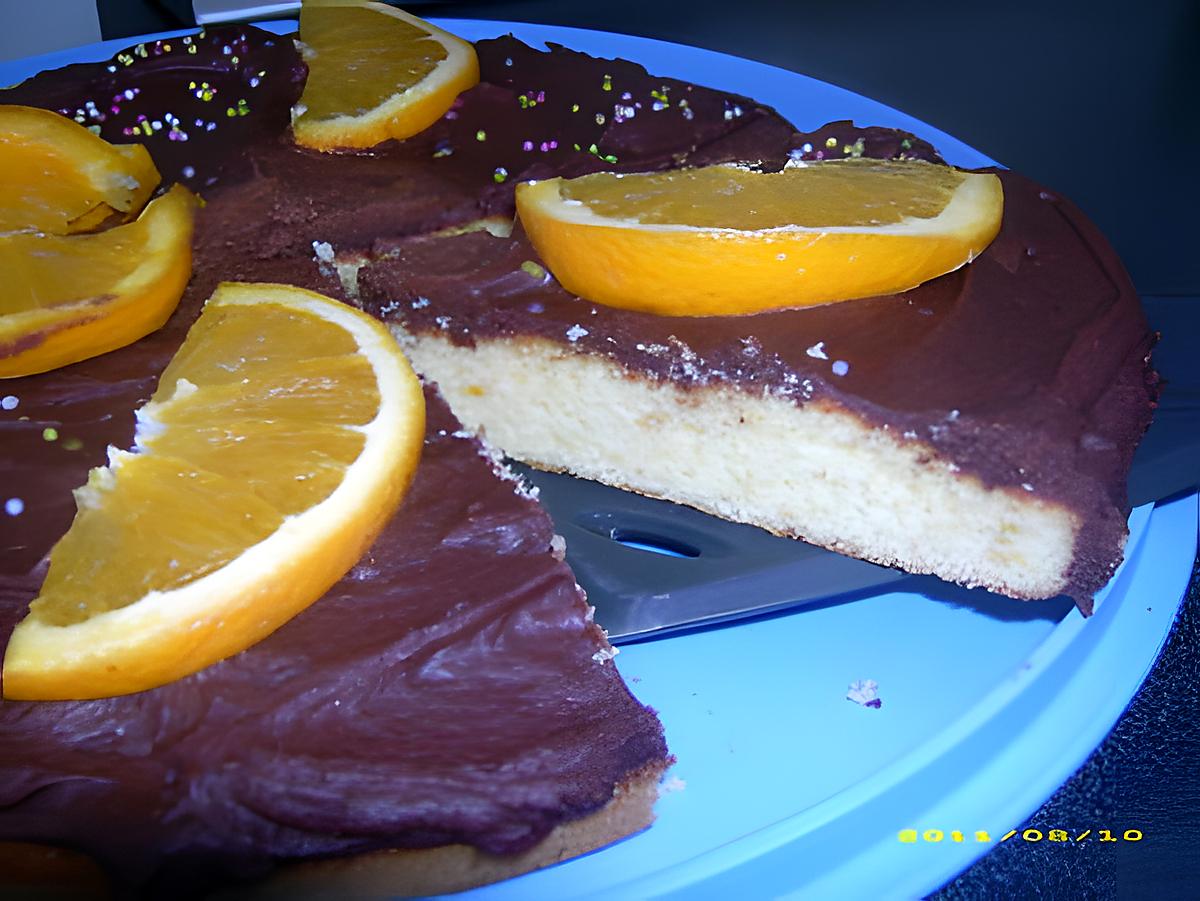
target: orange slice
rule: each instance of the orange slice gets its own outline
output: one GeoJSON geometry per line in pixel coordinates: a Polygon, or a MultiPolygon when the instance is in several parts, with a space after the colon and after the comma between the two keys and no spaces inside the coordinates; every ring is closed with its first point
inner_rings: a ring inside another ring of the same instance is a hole
{"type": "Polygon", "coordinates": [[[144,145],[112,145],[73,121],[47,110],[0,104],[0,234],[15,231],[39,231],[54,234],[66,234],[95,228],[115,213],[131,218],[140,211],[161,179],[144,145]]]}
{"type": "Polygon", "coordinates": [[[318,599],[355,564],[396,509],[416,469],[424,434],[424,397],[417,379],[387,328],[364,314],[318,294],[283,285],[225,284],[217,290],[165,372],[151,401],[139,410],[135,451],[110,450],[109,466],[95,469],[76,494],[78,513],[69,531],[54,548],[41,592],[13,633],[4,658],[3,695],[18,699],[96,698],[139,691],[177,679],[251,646],[318,599]]]}
{"type": "Polygon", "coordinates": [[[66,236],[24,232],[0,235],[0,269],[6,279],[0,291],[0,378],[39,373],[125,346],[160,327],[177,305],[191,273],[191,237],[195,198],[185,187],[178,186],[150,203],[136,221],[97,233],[66,236]]]}
{"type": "Polygon", "coordinates": [[[573,294],[607,305],[672,316],[734,315],[901,292],[959,267],[976,257],[998,233],[1004,203],[999,178],[926,163],[853,160],[813,164],[768,174],[726,165],[652,174],[598,174],[517,185],[517,209],[528,236],[554,276],[573,294]]]}
{"type": "Polygon", "coordinates": [[[292,114],[296,143],[322,150],[371,147],[389,139],[406,139],[431,125],[447,111],[458,94],[476,84],[480,77],[474,46],[414,16],[381,3],[352,0],[305,0],[300,15],[300,35],[309,72],[303,93],[292,114]]]}

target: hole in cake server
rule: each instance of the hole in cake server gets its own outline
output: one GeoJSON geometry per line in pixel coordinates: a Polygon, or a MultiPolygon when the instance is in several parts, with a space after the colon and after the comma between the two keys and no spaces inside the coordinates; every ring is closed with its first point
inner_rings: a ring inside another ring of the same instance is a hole
{"type": "Polygon", "coordinates": [[[688,543],[659,535],[637,530],[614,528],[608,533],[611,539],[627,547],[639,550],[677,558],[695,558],[701,556],[701,551],[688,543]]]}

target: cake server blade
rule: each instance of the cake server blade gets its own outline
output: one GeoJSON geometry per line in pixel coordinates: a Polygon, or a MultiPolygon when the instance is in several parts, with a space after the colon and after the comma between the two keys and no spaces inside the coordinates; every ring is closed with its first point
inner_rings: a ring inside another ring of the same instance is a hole
{"type": "Polygon", "coordinates": [[[594,482],[513,466],[540,490],[539,497],[567,542],[567,560],[596,610],[596,620],[615,641],[721,622],[804,604],[846,600],[908,577],[904,573],[832,553],[800,541],[776,536],[755,527],[726,521],[683,506],[640,496],[594,482]]]}

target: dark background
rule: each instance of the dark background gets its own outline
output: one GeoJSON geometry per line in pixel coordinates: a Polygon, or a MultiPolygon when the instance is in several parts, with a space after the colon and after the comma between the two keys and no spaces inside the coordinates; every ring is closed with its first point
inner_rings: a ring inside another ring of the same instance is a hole
{"type": "MultiPolygon", "coordinates": [[[[411,2],[402,5],[420,15],[526,21],[616,31],[704,47],[777,65],[848,88],[920,118],[1073,199],[1108,234],[1151,310],[1170,308],[1175,329],[1166,338],[1175,354],[1191,357],[1200,335],[1200,235],[1200,183],[1193,154],[1200,146],[1200,1],[1184,0],[973,3],[865,0],[843,3],[690,2],[685,4],[596,0],[565,2],[411,2]]],[[[1027,822],[1033,828],[1139,828],[1146,836],[1137,844],[1004,843],[932,897],[939,901],[1041,898],[1200,898],[1200,639],[1200,571],[1194,571],[1189,595],[1164,654],[1114,731],[1071,780],[1027,822]]],[[[126,36],[192,25],[190,0],[97,0],[104,37],[126,36]]]]}

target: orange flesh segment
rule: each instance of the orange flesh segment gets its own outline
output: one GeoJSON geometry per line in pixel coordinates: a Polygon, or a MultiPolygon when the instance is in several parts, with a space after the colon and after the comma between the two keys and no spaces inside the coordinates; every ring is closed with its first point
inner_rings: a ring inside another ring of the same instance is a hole
{"type": "Polygon", "coordinates": [[[149,592],[173,590],[219,568],[278,529],[284,518],[322,502],[339,485],[347,466],[360,455],[365,439],[360,429],[372,420],[380,400],[373,370],[346,333],[335,325],[311,321],[301,324],[290,310],[267,306],[225,308],[218,317],[202,320],[194,344],[227,352],[223,364],[200,352],[180,355],[166,371],[150,404],[139,413],[138,453],[123,458],[113,478],[97,477],[80,494],[80,511],[69,533],[55,549],[42,593],[30,610],[35,617],[55,625],[68,625],[139,600],[149,592]],[[272,360],[253,354],[253,347],[264,347],[264,335],[271,335],[270,348],[289,347],[289,356],[272,360]],[[295,350],[287,342],[288,334],[302,330],[306,334],[295,350]],[[325,373],[293,378],[295,369],[325,373]],[[305,351],[324,359],[305,360],[305,351]]]}
{"type": "Polygon", "coordinates": [[[114,287],[138,268],[148,236],[146,227],[134,224],[94,234],[70,236],[21,233],[0,237],[0,268],[5,272],[7,281],[2,313],[8,314],[50,309],[81,303],[101,304],[113,296],[114,287]]]}
{"type": "Polygon", "coordinates": [[[0,106],[0,233],[15,231],[39,231],[55,234],[66,234],[93,229],[114,213],[137,215],[161,179],[146,149],[140,145],[112,145],[71,120],[45,110],[15,106],[0,106]]]}
{"type": "Polygon", "coordinates": [[[136,221],[93,234],[57,235],[24,232],[0,235],[0,269],[6,276],[5,290],[0,293],[0,378],[27,375],[52,369],[124,346],[160,327],[177,305],[191,272],[191,234],[195,198],[184,187],[178,186],[149,204],[136,221]]]}
{"type": "Polygon", "coordinates": [[[944,166],[898,167],[865,160],[787,169],[774,173],[760,173],[728,165],[636,176],[632,179],[604,174],[589,175],[563,182],[561,194],[564,199],[582,202],[599,215],[647,224],[678,224],[696,227],[753,230],[794,226],[812,228],[894,225],[906,218],[931,218],[939,214],[964,178],[958,170],[944,166]],[[913,172],[922,182],[922,194],[913,193],[913,172]]]}
{"type": "Polygon", "coordinates": [[[3,658],[4,697],[26,700],[101,698],[145,690],[183,677],[244,650],[264,638],[319,599],[358,561],[396,510],[417,468],[424,438],[424,391],[392,335],[380,322],[335,300],[288,285],[225,283],[213,295],[147,404],[138,411],[134,451],[110,451],[109,466],[93,470],[76,496],[78,515],[52,552],[42,592],[12,632],[3,658]]]}
{"type": "Polygon", "coordinates": [[[547,268],[565,289],[592,302],[664,316],[728,316],[815,305],[903,292],[967,264],[987,247],[999,230],[1003,208],[1003,189],[995,174],[965,172],[929,163],[851,160],[790,167],[778,173],[763,173],[725,165],[653,174],[598,173],[573,179],[556,178],[522,183],[516,188],[516,204],[525,232],[547,268]]]}
{"type": "Polygon", "coordinates": [[[473,45],[395,7],[367,0],[305,0],[300,13],[300,41],[309,72],[303,93],[292,110],[294,138],[299,145],[325,151],[372,147],[390,139],[407,139],[433,124],[450,108],[456,97],[479,81],[478,61],[473,45]]]}
{"type": "Polygon", "coordinates": [[[319,30],[322,50],[306,57],[311,84],[328,86],[328,90],[306,90],[303,99],[308,115],[318,119],[360,115],[377,107],[394,93],[397,85],[414,85],[428,75],[447,54],[444,47],[425,32],[406,22],[354,7],[326,7],[305,5],[301,12],[301,34],[319,30]],[[386,50],[379,45],[381,29],[388,35],[386,50]]]}

